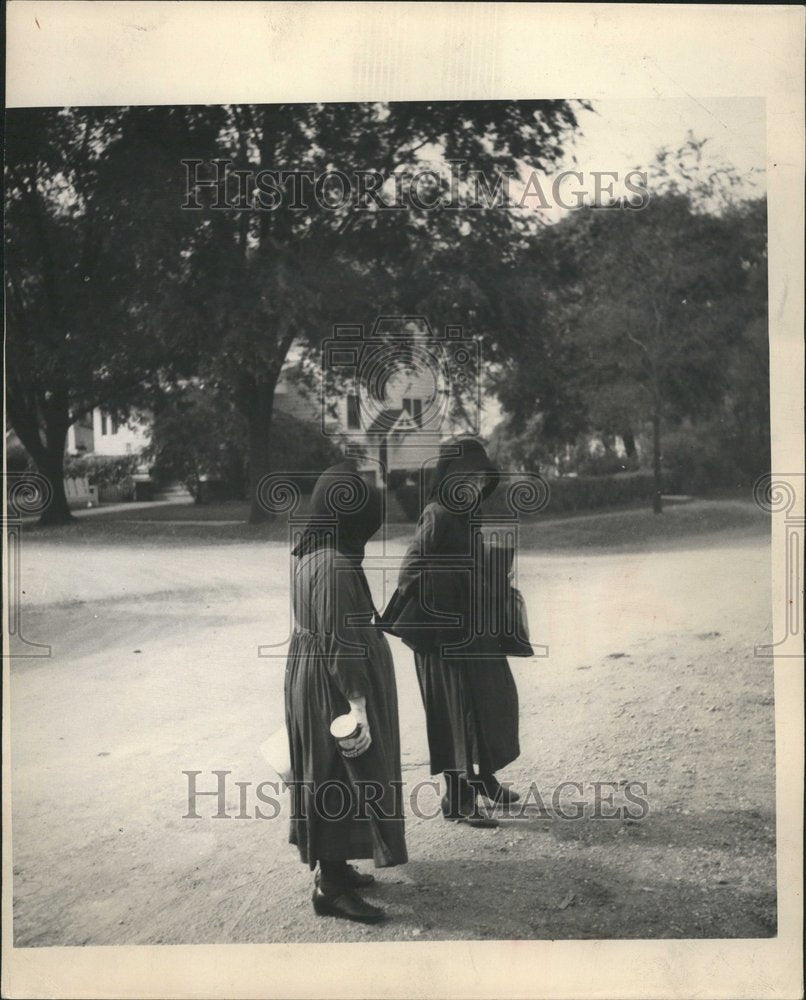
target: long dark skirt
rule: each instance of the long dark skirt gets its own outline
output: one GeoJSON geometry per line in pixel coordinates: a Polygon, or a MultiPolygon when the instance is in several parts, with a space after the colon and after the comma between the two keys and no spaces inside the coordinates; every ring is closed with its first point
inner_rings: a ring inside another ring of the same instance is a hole
{"type": "Polygon", "coordinates": [[[452,769],[464,774],[472,774],[474,764],[480,774],[491,774],[515,760],[520,755],[518,693],[513,675],[505,657],[492,656],[481,659],[444,659],[433,653],[425,654],[415,653],[415,659],[419,683],[425,709],[432,775],[452,769]]]}
{"type": "Polygon", "coordinates": [[[301,858],[312,870],[319,860],[373,859],[376,867],[387,867],[407,862],[404,829],[396,691],[392,661],[385,639],[379,632],[370,655],[372,662],[367,699],[368,718],[374,743],[359,758],[349,759],[342,755],[328,729],[332,719],[350,709],[326,665],[317,636],[307,631],[294,634],[286,670],[285,699],[293,778],[289,842],[297,846],[301,858]],[[361,793],[361,783],[373,782],[374,788],[361,793]],[[368,799],[376,799],[377,806],[366,805],[368,799]]]}

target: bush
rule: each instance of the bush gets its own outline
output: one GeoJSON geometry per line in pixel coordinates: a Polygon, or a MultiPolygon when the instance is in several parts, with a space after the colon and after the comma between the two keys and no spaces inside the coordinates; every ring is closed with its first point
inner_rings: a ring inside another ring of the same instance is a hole
{"type": "Polygon", "coordinates": [[[549,501],[545,511],[550,514],[570,511],[594,509],[643,501],[650,502],[655,492],[654,477],[650,471],[638,471],[605,476],[590,476],[568,477],[550,481],[549,501]]]}
{"type": "MultiPolygon", "coordinates": [[[[549,515],[572,511],[591,510],[640,502],[650,503],[654,494],[654,478],[650,471],[643,470],[607,476],[589,476],[569,477],[547,480],[549,487],[549,502],[540,513],[549,515]]],[[[392,490],[404,515],[410,521],[416,521],[421,511],[419,486],[414,484],[404,484],[392,490]]],[[[499,487],[483,505],[481,512],[483,517],[492,518],[512,515],[507,503],[507,487],[513,484],[511,479],[506,486],[499,487]]],[[[666,470],[663,481],[665,492],[677,489],[672,476],[666,470]]]]}
{"type": "Polygon", "coordinates": [[[20,473],[35,470],[35,464],[24,447],[20,444],[10,444],[6,450],[6,468],[9,473],[20,473]]]}
{"type": "MultiPolygon", "coordinates": [[[[166,394],[156,407],[151,445],[148,454],[154,465],[154,477],[162,484],[175,480],[182,482],[200,503],[219,496],[239,500],[247,495],[248,473],[248,426],[232,400],[212,386],[190,385],[166,394]]],[[[269,430],[270,461],[273,472],[294,474],[318,472],[342,459],[342,454],[331,438],[324,436],[318,423],[300,420],[276,409],[269,430]]],[[[310,492],[312,484],[306,476],[299,475],[299,485],[304,492],[310,492]]]]}
{"type": "Polygon", "coordinates": [[[625,472],[639,470],[639,461],[637,455],[620,457],[612,450],[607,450],[603,454],[587,455],[579,461],[576,471],[582,476],[598,477],[616,475],[625,472]]]}
{"type": "Polygon", "coordinates": [[[323,434],[319,421],[313,420],[303,420],[276,409],[272,418],[270,437],[270,456],[272,469],[278,472],[298,473],[303,472],[320,472],[332,465],[343,461],[344,456],[333,437],[323,434]]]}
{"type": "Polygon", "coordinates": [[[134,486],[132,478],[142,460],[137,455],[109,456],[87,455],[89,456],[70,456],[65,459],[64,478],[81,478],[86,477],[89,483],[100,488],[107,487],[122,488],[125,493],[129,489],[132,493],[134,486]]]}
{"type": "MultiPolygon", "coordinates": [[[[643,470],[616,474],[611,476],[590,476],[568,477],[547,480],[549,487],[549,500],[541,512],[549,515],[571,511],[589,510],[644,501],[650,502],[654,494],[654,479],[651,472],[643,470]]],[[[510,512],[506,502],[506,488],[498,488],[484,505],[483,514],[494,517],[505,515],[510,512]]],[[[670,489],[665,475],[663,489],[670,489]]]]}
{"type": "Polygon", "coordinates": [[[770,470],[769,451],[754,442],[748,442],[727,422],[716,419],[695,425],[685,424],[670,430],[664,435],[663,446],[664,464],[669,467],[671,476],[682,492],[698,494],[721,488],[745,488],[751,486],[759,476],[770,470]]]}

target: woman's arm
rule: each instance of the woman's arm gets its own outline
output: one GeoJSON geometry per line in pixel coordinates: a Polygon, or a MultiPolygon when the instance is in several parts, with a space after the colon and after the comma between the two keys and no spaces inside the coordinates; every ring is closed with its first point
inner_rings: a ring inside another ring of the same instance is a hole
{"type": "Polygon", "coordinates": [[[429,567],[429,558],[437,551],[437,541],[438,531],[436,505],[429,504],[423,511],[417,524],[414,535],[404,555],[399,573],[398,588],[401,595],[406,596],[418,582],[424,569],[429,567]]]}
{"type": "Polygon", "coordinates": [[[317,587],[317,618],[328,671],[344,698],[352,703],[364,700],[369,691],[369,651],[375,638],[371,627],[372,611],[371,602],[359,576],[364,570],[352,566],[340,564],[339,558],[330,556],[323,561],[322,572],[317,587]]]}
{"type": "Polygon", "coordinates": [[[349,757],[355,757],[361,755],[368,749],[372,742],[370,727],[367,714],[365,697],[358,697],[349,699],[351,713],[357,720],[360,727],[360,731],[354,746],[349,750],[342,750],[343,755],[349,757]]]}

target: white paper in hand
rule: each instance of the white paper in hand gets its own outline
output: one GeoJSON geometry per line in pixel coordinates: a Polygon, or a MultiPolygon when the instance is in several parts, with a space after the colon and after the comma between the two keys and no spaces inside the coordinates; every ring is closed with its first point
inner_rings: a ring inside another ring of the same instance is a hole
{"type": "Polygon", "coordinates": [[[288,734],[284,724],[260,745],[260,751],[264,758],[281,780],[287,783],[291,781],[292,775],[289,745],[288,734]]]}

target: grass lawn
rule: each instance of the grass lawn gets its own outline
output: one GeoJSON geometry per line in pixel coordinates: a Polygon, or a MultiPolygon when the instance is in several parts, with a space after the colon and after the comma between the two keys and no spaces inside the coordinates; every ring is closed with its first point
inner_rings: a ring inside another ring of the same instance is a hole
{"type": "MultiPolygon", "coordinates": [[[[590,512],[572,512],[561,515],[540,515],[520,520],[521,545],[540,552],[571,549],[618,550],[629,551],[657,547],[725,532],[757,534],[770,531],[770,516],[758,508],[750,498],[719,497],[667,503],[663,514],[655,515],[645,504],[590,512]]],[[[248,505],[240,501],[205,505],[175,504],[99,510],[78,517],[70,526],[41,528],[34,522],[25,525],[26,536],[39,543],[72,544],[135,542],[139,545],[196,543],[223,544],[248,541],[285,543],[289,536],[289,525],[286,515],[279,515],[272,521],[257,525],[247,524],[248,505]]],[[[386,538],[403,540],[413,533],[413,525],[408,523],[386,524],[386,538]]],[[[304,499],[297,516],[303,520],[306,503],[304,499]]]]}

